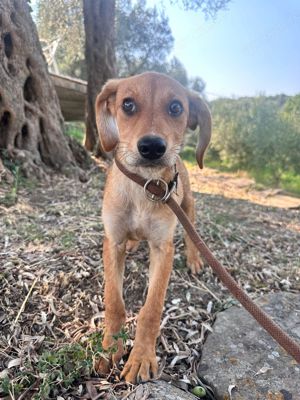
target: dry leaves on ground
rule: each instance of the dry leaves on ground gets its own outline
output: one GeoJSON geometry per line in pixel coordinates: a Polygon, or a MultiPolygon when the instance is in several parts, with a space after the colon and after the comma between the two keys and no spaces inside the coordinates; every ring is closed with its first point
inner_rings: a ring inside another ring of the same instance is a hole
{"type": "MultiPolygon", "coordinates": [[[[70,371],[64,371],[64,376],[55,376],[55,385],[49,393],[50,398],[78,399],[123,398],[134,388],[119,380],[119,370],[113,370],[109,377],[98,377],[91,373],[93,365],[83,365],[88,369],[83,371],[82,348],[92,360],[97,348],[103,324],[103,274],[101,256],[103,229],[100,215],[104,173],[93,169],[87,182],[83,183],[60,176],[53,176],[50,183],[25,182],[19,190],[17,203],[9,208],[0,204],[0,322],[1,326],[0,343],[0,380],[8,379],[15,386],[8,386],[9,394],[0,393],[0,398],[21,399],[31,398],[42,386],[46,389],[44,365],[52,365],[65,356],[66,346],[73,345],[74,354],[67,353],[70,359],[75,353],[82,364],[77,364],[78,359],[72,361],[78,368],[78,374],[69,386],[63,385],[62,379],[70,378],[70,371]]],[[[276,290],[300,292],[300,250],[299,245],[300,233],[299,210],[274,208],[252,202],[248,187],[241,198],[230,198],[218,193],[216,182],[213,193],[209,193],[209,178],[205,175],[203,191],[201,174],[195,175],[193,170],[192,183],[197,201],[197,228],[215,254],[229,270],[242,287],[253,297],[276,290]]],[[[216,313],[233,303],[231,297],[206,265],[200,277],[194,277],[187,271],[183,254],[182,230],[179,226],[175,237],[176,247],[175,261],[166,300],[157,352],[160,361],[161,377],[187,390],[194,386],[205,384],[198,375],[198,368],[201,358],[201,351],[206,336],[211,330],[216,313]]],[[[129,351],[133,342],[137,313],[144,301],[147,287],[148,248],[143,243],[136,253],[128,255],[124,292],[128,315],[124,340],[129,351]]],[[[9,188],[0,187],[0,199],[9,188]]]]}

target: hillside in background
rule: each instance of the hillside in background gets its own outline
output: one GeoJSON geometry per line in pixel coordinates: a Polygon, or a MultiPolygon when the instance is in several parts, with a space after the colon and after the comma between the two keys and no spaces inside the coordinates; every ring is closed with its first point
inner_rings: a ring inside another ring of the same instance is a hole
{"type": "MultiPolygon", "coordinates": [[[[233,171],[242,170],[247,171],[259,182],[276,187],[280,187],[296,194],[300,194],[300,95],[288,96],[282,94],[277,96],[267,97],[263,95],[256,97],[247,97],[235,99],[218,99],[211,102],[211,109],[213,117],[213,131],[212,142],[207,155],[207,164],[220,169],[233,171]]],[[[196,135],[189,135],[182,157],[190,161],[194,160],[194,149],[197,139],[196,135]]]]}

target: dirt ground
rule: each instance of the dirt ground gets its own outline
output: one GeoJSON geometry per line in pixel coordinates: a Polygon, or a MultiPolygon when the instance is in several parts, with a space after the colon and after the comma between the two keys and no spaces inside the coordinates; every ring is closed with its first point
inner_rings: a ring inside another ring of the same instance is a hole
{"type": "MultiPolygon", "coordinates": [[[[46,351],[58,354],[62,347],[74,343],[87,343],[89,336],[101,331],[103,322],[103,271],[101,257],[103,230],[101,218],[101,205],[105,176],[104,172],[94,167],[85,183],[59,176],[53,176],[49,182],[35,182],[23,181],[18,191],[18,201],[8,208],[1,200],[12,189],[1,182],[0,188],[0,383],[0,398],[11,399],[43,398],[68,399],[125,398],[133,388],[119,380],[119,371],[115,369],[109,378],[83,372],[69,384],[64,383],[64,376],[58,374],[50,385],[48,371],[42,368],[40,362],[46,351]],[[41,394],[46,383],[52,387],[41,394]]],[[[272,190],[257,190],[252,180],[244,176],[220,173],[214,170],[190,168],[190,174],[197,205],[197,229],[209,246],[245,290],[254,298],[271,291],[288,291],[300,293],[300,199],[272,190]]],[[[176,251],[174,266],[166,300],[157,352],[161,368],[162,378],[169,379],[186,390],[202,382],[197,372],[206,335],[211,331],[216,313],[235,302],[206,265],[200,276],[193,276],[187,271],[183,254],[182,230],[179,226],[175,237],[176,251]]],[[[143,243],[136,254],[128,254],[124,293],[128,314],[125,337],[128,352],[132,345],[137,313],[144,300],[147,287],[148,248],[143,243]]]]}

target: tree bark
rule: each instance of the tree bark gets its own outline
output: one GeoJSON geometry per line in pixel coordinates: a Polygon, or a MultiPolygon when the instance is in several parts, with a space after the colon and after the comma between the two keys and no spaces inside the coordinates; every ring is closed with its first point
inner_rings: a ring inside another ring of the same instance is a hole
{"type": "Polygon", "coordinates": [[[0,5],[0,148],[3,160],[6,156],[20,162],[23,172],[28,176],[32,174],[43,176],[48,167],[58,170],[75,167],[76,163],[66,137],[63,132],[63,120],[56,92],[48,73],[46,64],[39,41],[37,31],[30,14],[30,6],[26,0],[1,0],[0,5]]]}
{"type": "Polygon", "coordinates": [[[86,125],[85,146],[87,150],[95,152],[97,156],[106,156],[99,142],[95,117],[95,100],[103,85],[107,80],[115,76],[115,67],[116,63],[115,54],[115,0],[83,0],[84,21],[86,40],[85,50],[88,76],[86,119],[86,125]]]}

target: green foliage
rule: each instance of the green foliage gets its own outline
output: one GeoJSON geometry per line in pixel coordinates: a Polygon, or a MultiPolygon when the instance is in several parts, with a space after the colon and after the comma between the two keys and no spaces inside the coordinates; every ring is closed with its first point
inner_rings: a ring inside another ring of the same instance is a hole
{"type": "Polygon", "coordinates": [[[20,172],[20,165],[14,161],[13,161],[9,158],[5,152],[2,152],[2,158],[4,165],[12,174],[14,178],[13,184],[12,185],[10,189],[11,190],[7,192],[4,197],[0,198],[0,204],[5,205],[3,206],[9,207],[14,205],[17,203],[18,191],[20,184],[21,175],[20,172]]]}
{"type": "Polygon", "coordinates": [[[196,164],[196,152],[195,147],[189,145],[185,145],[180,154],[183,159],[192,165],[196,164]]]}
{"type": "Polygon", "coordinates": [[[178,58],[174,57],[170,60],[170,62],[165,64],[164,70],[161,72],[163,72],[180,82],[183,86],[187,86],[189,85],[189,81],[186,69],[185,68],[178,58]]]}
{"type": "Polygon", "coordinates": [[[23,374],[20,373],[14,380],[12,380],[8,377],[6,377],[2,379],[0,379],[0,394],[1,396],[1,391],[5,396],[13,395],[9,398],[14,398],[15,395],[19,395],[21,392],[25,390],[33,384],[34,380],[34,379],[33,375],[29,373],[23,374]]]}
{"type": "Polygon", "coordinates": [[[186,10],[200,11],[204,13],[204,14],[208,19],[208,17],[215,18],[218,12],[223,9],[226,9],[227,4],[232,0],[170,0],[171,4],[177,4],[182,7],[186,10]]]}
{"type": "Polygon", "coordinates": [[[113,338],[117,341],[118,339],[122,339],[123,344],[125,345],[127,340],[128,340],[129,336],[128,335],[128,331],[127,333],[124,327],[123,327],[119,333],[114,335],[113,338]]]}
{"type": "MultiPolygon", "coordinates": [[[[271,186],[280,186],[288,190],[299,193],[300,158],[300,95],[289,98],[281,94],[280,96],[270,97],[261,96],[253,98],[227,99],[219,99],[212,102],[211,106],[213,118],[213,131],[212,142],[207,156],[208,164],[213,164],[233,170],[243,169],[250,172],[258,181],[271,186]]],[[[188,140],[188,147],[184,148],[183,156],[190,160],[197,141],[196,136],[190,136],[188,140]]]]}
{"type": "Polygon", "coordinates": [[[116,52],[118,76],[129,76],[148,71],[155,71],[167,74],[180,82],[184,86],[189,87],[199,92],[203,92],[205,85],[204,81],[199,77],[189,79],[186,69],[180,60],[176,57],[168,58],[173,47],[174,41],[167,17],[163,11],[159,11],[156,7],[147,7],[147,0],[140,0],[136,1],[128,0],[118,0],[116,24],[116,52]]]}
{"type": "Polygon", "coordinates": [[[85,133],[85,126],[83,123],[79,123],[75,122],[77,123],[65,123],[65,133],[70,136],[74,138],[80,143],[82,144],[83,142],[84,137],[85,133]]]}
{"type": "Polygon", "coordinates": [[[41,399],[46,399],[50,398],[50,394],[55,392],[57,387],[65,391],[69,389],[72,384],[82,376],[88,376],[91,374],[93,363],[91,356],[81,344],[76,343],[67,345],[55,351],[46,351],[42,353],[37,363],[32,371],[32,365],[25,366],[25,369],[18,373],[16,377],[12,380],[5,378],[0,380],[1,390],[6,396],[11,393],[18,394],[30,387],[36,380],[37,374],[40,380],[37,386],[38,392],[32,398],[36,400],[41,399]]]}
{"type": "Polygon", "coordinates": [[[283,173],[281,177],[281,187],[287,191],[295,194],[296,195],[300,195],[300,175],[297,175],[292,173],[286,172],[287,173],[283,173]]]}
{"type": "Polygon", "coordinates": [[[189,83],[189,87],[193,90],[199,93],[205,92],[204,91],[206,85],[202,78],[198,77],[194,77],[196,78],[191,78],[189,83]]]}
{"type": "Polygon", "coordinates": [[[84,47],[85,41],[82,6],[82,0],[38,0],[37,5],[37,24],[39,35],[43,45],[48,45],[58,39],[58,45],[55,57],[61,73],[72,76],[86,78],[86,68],[84,60],[84,47]]]}
{"type": "Polygon", "coordinates": [[[120,0],[117,7],[116,42],[117,68],[119,76],[135,75],[146,70],[163,70],[167,57],[173,46],[174,40],[169,26],[168,19],[163,12],[158,12],[157,7],[147,7],[146,0],[141,0],[134,2],[131,0],[120,0]]]}
{"type": "Polygon", "coordinates": [[[67,231],[63,231],[63,232],[60,239],[61,245],[66,249],[74,247],[76,244],[76,236],[74,232],[67,231]]]}
{"type": "Polygon", "coordinates": [[[67,389],[77,380],[82,376],[88,376],[91,372],[93,364],[92,358],[87,356],[86,349],[78,343],[76,343],[64,347],[55,352],[46,352],[42,354],[38,362],[37,367],[39,374],[42,378],[42,381],[40,385],[38,394],[36,398],[48,398],[51,392],[57,385],[61,385],[63,389],[67,389]]]}
{"type": "MultiPolygon", "coordinates": [[[[30,387],[33,383],[37,383],[36,387],[37,393],[33,398],[34,400],[51,398],[57,394],[62,392],[67,392],[79,379],[89,377],[94,373],[93,369],[95,360],[102,356],[108,357],[116,350],[113,348],[106,352],[102,349],[102,333],[96,332],[87,337],[84,343],[76,343],[68,344],[58,349],[43,352],[36,363],[32,361],[21,371],[17,373],[13,379],[6,377],[0,379],[0,394],[9,395],[12,393],[18,395],[30,387]]],[[[124,329],[115,338],[122,338],[124,342],[127,340],[127,335],[124,329]]]]}

